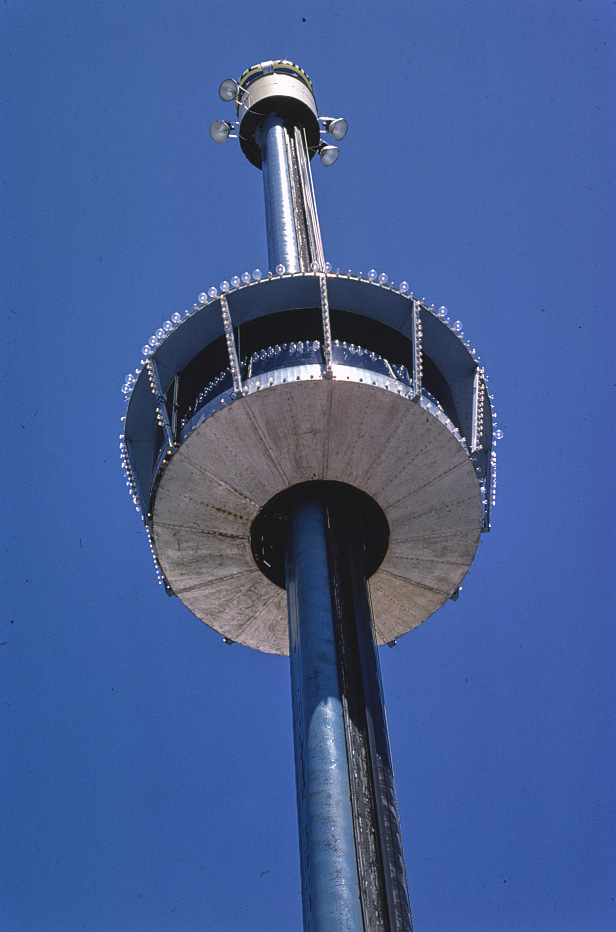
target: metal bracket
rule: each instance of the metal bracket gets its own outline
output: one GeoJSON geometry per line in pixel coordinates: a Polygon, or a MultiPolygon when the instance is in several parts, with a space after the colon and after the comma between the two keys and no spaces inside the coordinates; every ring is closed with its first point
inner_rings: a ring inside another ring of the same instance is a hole
{"type": "Polygon", "coordinates": [[[319,277],[323,329],[324,345],[324,353],[326,372],[326,378],[332,378],[333,374],[332,359],[332,345],[331,326],[327,286],[327,277],[325,273],[320,273],[319,277]]]}
{"type": "Polygon", "coordinates": [[[417,398],[421,395],[422,387],[422,327],[420,315],[420,304],[417,300],[412,300],[412,340],[413,348],[412,371],[412,377],[413,397],[417,398]]]}
{"type": "Polygon", "coordinates": [[[146,363],[150,387],[156,399],[156,419],[158,424],[162,427],[168,448],[172,449],[175,445],[174,437],[170,422],[166,404],[167,400],[166,394],[162,390],[158,368],[154,360],[150,356],[146,363]]]}
{"type": "Polygon", "coordinates": [[[236,397],[243,396],[244,393],[241,378],[241,374],[232,322],[228,303],[226,295],[223,293],[220,298],[222,317],[230,365],[233,381],[234,389],[236,397]]]}
{"type": "Polygon", "coordinates": [[[477,452],[481,447],[481,439],[483,431],[483,416],[484,394],[484,387],[482,379],[482,373],[479,365],[475,370],[474,374],[473,387],[472,429],[471,438],[471,452],[477,452]]]}

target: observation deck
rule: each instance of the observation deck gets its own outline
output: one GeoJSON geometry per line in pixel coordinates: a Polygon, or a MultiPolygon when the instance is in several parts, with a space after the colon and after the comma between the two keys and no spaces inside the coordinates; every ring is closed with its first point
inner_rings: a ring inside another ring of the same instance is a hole
{"type": "Polygon", "coordinates": [[[166,323],[150,341],[142,370],[131,384],[122,451],[131,489],[148,528],[155,560],[168,593],[177,595],[194,614],[228,639],[269,653],[288,653],[286,597],[284,589],[266,575],[268,559],[253,535],[253,522],[269,501],[288,488],[313,480],[345,483],[375,500],[387,521],[388,535],[384,555],[369,579],[377,643],[391,643],[434,613],[446,600],[455,595],[472,562],[481,532],[489,529],[493,476],[493,419],[485,373],[473,348],[466,342],[459,323],[410,296],[406,282],[398,288],[374,277],[316,270],[312,272],[238,276],[205,294],[191,311],[166,323]],[[331,328],[328,335],[323,328],[325,312],[331,328]]]}

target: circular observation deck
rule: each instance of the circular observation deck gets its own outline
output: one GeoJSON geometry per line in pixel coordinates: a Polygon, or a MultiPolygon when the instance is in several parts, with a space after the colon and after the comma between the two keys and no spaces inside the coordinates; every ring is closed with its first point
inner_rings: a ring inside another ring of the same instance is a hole
{"type": "Polygon", "coordinates": [[[371,568],[370,589],[377,643],[389,643],[424,621],[457,591],[474,558],[481,531],[488,530],[492,419],[485,377],[476,357],[447,320],[398,289],[348,273],[278,275],[238,285],[198,306],[168,332],[151,353],[133,387],[127,412],[123,450],[131,488],[149,529],[153,551],[168,591],[178,596],[194,614],[229,640],[271,653],[288,654],[286,593],[267,573],[267,554],[259,549],[252,530],[266,505],[287,489],[305,482],[324,480],[353,487],[374,501],[388,522],[387,550],[371,568]],[[323,286],[326,287],[332,341],[323,338],[323,286]],[[238,363],[230,366],[228,351],[231,324],[238,363]]]}

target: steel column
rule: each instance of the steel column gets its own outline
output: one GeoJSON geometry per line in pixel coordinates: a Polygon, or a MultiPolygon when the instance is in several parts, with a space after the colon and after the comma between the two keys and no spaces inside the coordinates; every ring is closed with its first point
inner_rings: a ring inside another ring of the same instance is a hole
{"type": "Polygon", "coordinates": [[[287,133],[282,119],[275,114],[269,114],[263,126],[259,142],[262,152],[262,168],[264,187],[266,220],[269,262],[271,271],[275,271],[278,264],[284,265],[286,272],[297,272],[301,270],[295,227],[292,192],[287,153],[287,133]]]}
{"type": "Polygon", "coordinates": [[[317,482],[303,488],[291,509],[285,568],[289,621],[296,768],[305,932],[413,932],[396,796],[364,561],[363,520],[356,498],[317,482]]]}
{"type": "Polygon", "coordinates": [[[317,498],[298,501],[292,515],[286,555],[286,568],[296,769],[302,880],[302,894],[305,932],[361,932],[363,925],[356,859],[343,717],[338,676],[336,644],[330,585],[324,510],[317,498]]]}

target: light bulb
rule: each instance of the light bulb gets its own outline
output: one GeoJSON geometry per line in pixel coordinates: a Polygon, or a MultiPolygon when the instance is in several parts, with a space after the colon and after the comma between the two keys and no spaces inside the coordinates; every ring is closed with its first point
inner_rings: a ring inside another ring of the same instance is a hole
{"type": "Polygon", "coordinates": [[[262,277],[262,273],[260,269],[257,268],[253,271],[252,276],[255,281],[259,281],[262,277]]]}
{"type": "Polygon", "coordinates": [[[388,275],[385,273],[381,273],[378,277],[379,282],[384,283],[384,284],[388,282],[388,275]]]}
{"type": "Polygon", "coordinates": [[[237,275],[232,277],[231,281],[231,285],[234,287],[238,287],[241,283],[240,279],[237,275]]]}
{"type": "Polygon", "coordinates": [[[375,269],[371,269],[369,272],[368,277],[371,280],[375,280],[377,277],[377,273],[375,269]]]}
{"type": "Polygon", "coordinates": [[[447,315],[447,308],[444,306],[440,306],[438,310],[438,316],[441,318],[445,318],[447,315]]]}
{"type": "Polygon", "coordinates": [[[230,289],[229,281],[223,280],[220,285],[221,292],[228,292],[230,289]]]}
{"type": "Polygon", "coordinates": [[[208,290],[208,294],[210,298],[215,298],[218,292],[215,286],[211,286],[208,290]]]}
{"type": "Polygon", "coordinates": [[[456,332],[460,333],[461,332],[463,328],[463,324],[460,320],[456,320],[453,326],[453,328],[456,332]]]}
{"type": "Polygon", "coordinates": [[[332,268],[332,266],[330,262],[326,262],[324,266],[325,273],[326,272],[331,272],[332,268]]]}
{"type": "Polygon", "coordinates": [[[503,438],[503,431],[499,429],[494,432],[494,439],[499,440],[503,438]]]}
{"type": "Polygon", "coordinates": [[[407,281],[403,281],[400,283],[399,290],[402,292],[406,293],[409,289],[409,285],[407,281]]]}
{"type": "Polygon", "coordinates": [[[200,304],[204,304],[207,300],[208,295],[204,292],[203,292],[198,295],[198,300],[200,304]]]}
{"type": "Polygon", "coordinates": [[[280,263],[276,265],[276,273],[282,276],[285,272],[285,268],[284,264],[280,263]]]}
{"type": "Polygon", "coordinates": [[[172,316],[172,321],[174,324],[178,324],[181,320],[181,315],[177,312],[175,312],[172,316]]]}
{"type": "Polygon", "coordinates": [[[244,283],[248,283],[251,281],[251,277],[250,273],[246,271],[246,272],[242,273],[242,274],[241,278],[244,283]]]}

